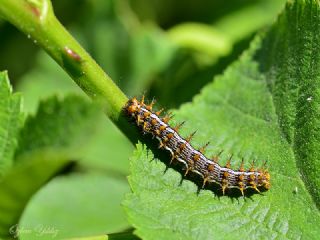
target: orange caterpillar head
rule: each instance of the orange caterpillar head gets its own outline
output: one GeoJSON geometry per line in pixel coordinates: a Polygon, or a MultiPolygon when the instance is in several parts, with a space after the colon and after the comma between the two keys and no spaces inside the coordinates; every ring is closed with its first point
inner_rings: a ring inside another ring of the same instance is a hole
{"type": "Polygon", "coordinates": [[[259,180],[259,186],[261,186],[267,190],[270,189],[271,186],[270,181],[270,175],[268,171],[266,170],[262,171],[260,171],[261,176],[259,180]]]}
{"type": "Polygon", "coordinates": [[[140,109],[141,105],[139,101],[134,97],[135,98],[130,99],[127,103],[124,108],[128,115],[135,115],[140,109]]]}

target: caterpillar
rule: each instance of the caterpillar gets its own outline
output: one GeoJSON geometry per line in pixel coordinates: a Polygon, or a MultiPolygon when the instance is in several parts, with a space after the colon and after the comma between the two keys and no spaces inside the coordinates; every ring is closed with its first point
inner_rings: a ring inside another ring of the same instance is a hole
{"type": "Polygon", "coordinates": [[[260,169],[256,170],[253,162],[248,170],[244,170],[244,161],[242,160],[241,165],[238,170],[231,169],[230,158],[225,166],[220,166],[218,162],[219,154],[211,159],[207,158],[204,154],[205,146],[197,150],[190,144],[195,132],[186,138],[181,137],[177,130],[184,124],[182,123],[174,127],[169,126],[169,121],[172,117],[170,115],[160,116],[163,110],[157,111],[156,112],[152,110],[154,104],[153,100],[149,105],[144,103],[144,95],[140,101],[135,97],[128,100],[123,109],[126,115],[133,120],[144,133],[149,133],[160,142],[159,148],[165,149],[170,152],[171,156],[170,164],[175,160],[176,160],[183,164],[186,170],[184,174],[185,176],[189,173],[192,172],[200,176],[202,180],[202,189],[208,183],[212,182],[221,186],[223,195],[225,195],[227,189],[235,188],[240,190],[243,197],[246,190],[253,189],[260,194],[261,189],[267,190],[270,189],[270,174],[264,167],[260,169]]]}

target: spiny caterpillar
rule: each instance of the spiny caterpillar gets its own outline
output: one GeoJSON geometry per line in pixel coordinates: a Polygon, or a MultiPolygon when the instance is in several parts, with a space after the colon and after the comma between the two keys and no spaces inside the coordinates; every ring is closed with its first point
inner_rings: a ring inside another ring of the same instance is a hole
{"type": "Polygon", "coordinates": [[[184,164],[186,170],[184,175],[186,176],[190,171],[200,176],[203,181],[202,187],[211,182],[221,185],[223,196],[227,189],[235,188],[240,190],[242,195],[244,196],[244,191],[250,188],[255,190],[260,193],[261,188],[268,190],[270,187],[270,173],[265,169],[255,170],[253,162],[249,170],[245,170],[243,160],[239,169],[235,171],[231,169],[230,158],[225,166],[223,167],[218,164],[219,154],[212,159],[209,159],[203,155],[206,145],[198,150],[194,149],[190,143],[194,133],[184,139],[179,135],[178,130],[182,124],[180,124],[175,127],[171,127],[168,123],[172,117],[168,115],[161,118],[160,115],[163,109],[157,112],[152,112],[153,100],[150,105],[144,103],[144,97],[139,101],[135,98],[130,99],[126,104],[123,111],[131,118],[134,119],[138,127],[141,128],[144,133],[149,133],[158,139],[160,143],[159,148],[163,148],[169,151],[172,157],[170,163],[170,165],[174,159],[184,164]]]}

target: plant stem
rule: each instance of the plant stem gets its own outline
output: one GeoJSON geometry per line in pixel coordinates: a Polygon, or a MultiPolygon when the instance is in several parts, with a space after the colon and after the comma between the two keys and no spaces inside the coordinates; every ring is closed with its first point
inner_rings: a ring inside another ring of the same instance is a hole
{"type": "Polygon", "coordinates": [[[0,0],[0,16],[15,26],[33,40],[34,43],[40,46],[65,70],[85,93],[96,102],[102,105],[105,112],[109,117],[130,139],[134,141],[135,137],[128,136],[128,126],[127,121],[121,116],[122,108],[128,99],[123,92],[116,86],[112,80],[98,65],[62,25],[57,19],[54,14],[50,0],[0,0]]]}

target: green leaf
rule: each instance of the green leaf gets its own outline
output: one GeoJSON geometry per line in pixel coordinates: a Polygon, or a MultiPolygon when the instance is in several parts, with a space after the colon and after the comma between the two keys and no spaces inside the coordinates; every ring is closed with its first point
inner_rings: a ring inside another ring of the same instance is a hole
{"type": "Polygon", "coordinates": [[[319,1],[313,0],[304,0],[292,5],[288,5],[285,13],[279,20],[279,27],[273,27],[268,35],[264,40],[264,47],[260,49],[257,54],[261,63],[261,71],[266,75],[268,88],[272,95],[282,135],[286,138],[287,142],[292,145],[298,167],[304,181],[319,209],[320,206],[320,179],[319,175],[320,165],[320,69],[320,45],[316,43],[320,42],[320,5],[319,1]],[[289,31],[283,27],[288,26],[289,31]]]}
{"type": "Polygon", "coordinates": [[[11,86],[6,72],[0,72],[0,179],[11,166],[14,153],[17,143],[17,135],[22,122],[22,117],[20,112],[21,104],[21,98],[19,94],[13,94],[11,86]]]}
{"type": "MultiPolygon", "coordinates": [[[[54,159],[63,157],[74,160],[80,160],[81,166],[106,168],[110,171],[109,177],[92,177],[85,175],[66,180],[54,181],[39,193],[41,197],[36,197],[31,201],[21,222],[21,226],[32,226],[34,230],[37,225],[56,226],[59,230],[59,237],[83,235],[98,233],[119,231],[129,226],[118,206],[124,192],[128,192],[128,186],[124,176],[128,169],[124,167],[126,161],[113,161],[120,158],[126,159],[127,151],[117,151],[118,147],[112,147],[120,134],[112,137],[110,132],[111,123],[107,122],[100,109],[81,97],[69,95],[62,100],[53,97],[40,103],[39,109],[35,117],[31,117],[26,121],[26,125],[21,133],[19,146],[22,148],[16,153],[16,161],[30,161],[30,159],[45,158],[54,159]],[[46,211],[48,203],[45,199],[51,199],[51,208],[61,209],[60,213],[56,210],[57,214],[48,216],[46,211]],[[67,199],[77,199],[78,204],[74,204],[74,200],[61,202],[61,188],[72,195],[67,199]],[[90,217],[94,219],[99,219],[100,224],[87,224],[90,217]],[[88,205],[94,207],[86,212],[82,205],[88,205]],[[92,159],[100,161],[92,164],[92,159]],[[88,194],[83,194],[86,188],[88,194]],[[74,213],[66,214],[69,210],[74,213]],[[97,186],[91,190],[90,186],[97,186]],[[91,205],[89,200],[94,201],[91,205]],[[66,216],[62,217],[65,212],[66,216]]],[[[24,237],[28,239],[29,235],[24,237]]]]}
{"type": "MultiPolygon", "coordinates": [[[[128,173],[129,157],[132,152],[133,146],[129,141],[115,126],[110,120],[106,118],[104,114],[99,111],[94,111],[95,116],[89,115],[88,117],[93,121],[92,126],[99,131],[93,131],[91,141],[87,141],[86,147],[82,153],[80,160],[81,160],[80,164],[87,168],[97,168],[110,170],[126,174],[128,173]],[[106,159],[118,159],[115,161],[106,161],[106,159]]],[[[81,94],[81,96],[85,96],[68,76],[65,72],[63,72],[51,58],[43,52],[40,52],[37,57],[36,64],[37,67],[33,70],[24,75],[17,87],[23,94],[24,98],[24,111],[32,113],[36,111],[40,101],[56,95],[58,98],[72,94],[81,94]]],[[[92,105],[87,104],[88,108],[92,105]]]]}
{"type": "Polygon", "coordinates": [[[96,127],[100,130],[96,132],[92,138],[92,140],[87,143],[86,150],[83,156],[82,156],[80,164],[86,168],[95,168],[104,169],[118,174],[123,176],[127,176],[129,172],[129,158],[132,153],[133,149],[133,145],[131,143],[109,119],[107,119],[105,115],[100,114],[96,116],[96,127]]]}
{"type": "Polygon", "coordinates": [[[37,159],[30,161],[17,165],[8,172],[0,183],[0,238],[11,239],[16,238],[20,233],[16,231],[20,217],[26,205],[35,192],[37,191],[53,177],[59,173],[65,167],[71,162],[67,159],[55,159],[54,161],[51,159],[37,159]]]}
{"type": "Polygon", "coordinates": [[[25,125],[20,133],[19,140],[19,147],[15,153],[15,163],[11,169],[4,175],[3,179],[0,183],[0,237],[10,236],[10,228],[14,227],[18,222],[23,210],[32,196],[37,191],[48,181],[57,174],[73,160],[82,155],[78,145],[83,145],[83,142],[90,139],[90,134],[94,131],[95,127],[93,123],[98,109],[90,104],[81,97],[72,96],[60,101],[56,98],[52,98],[46,101],[41,103],[37,113],[34,117],[30,117],[25,121],[25,125]]]}
{"type": "Polygon", "coordinates": [[[32,199],[28,205],[19,223],[20,228],[28,229],[32,232],[22,231],[19,239],[37,239],[41,233],[41,229],[52,229],[52,231],[44,232],[41,239],[64,239],[68,237],[81,236],[88,236],[119,231],[129,227],[123,210],[119,204],[123,198],[123,195],[129,191],[127,182],[123,179],[104,175],[100,173],[88,172],[90,173],[76,173],[56,178],[38,192],[32,199]],[[47,213],[50,208],[50,214],[47,213]]]}
{"type": "Polygon", "coordinates": [[[129,194],[124,203],[130,221],[136,229],[136,234],[144,239],[232,239],[236,238],[251,239],[317,239],[320,233],[319,197],[319,178],[316,174],[319,170],[319,146],[320,61],[319,57],[320,25],[320,11],[319,2],[315,0],[300,0],[288,3],[284,12],[268,32],[259,36],[253,41],[249,50],[220,77],[202,90],[201,94],[195,97],[192,103],[186,104],[174,113],[176,122],[187,120],[186,127],[180,131],[183,137],[197,129],[197,134],[193,142],[194,147],[199,147],[208,140],[213,144],[207,150],[206,155],[211,156],[223,149],[221,164],[225,164],[229,154],[234,153],[233,168],[239,167],[242,156],[246,159],[245,163],[248,169],[251,160],[256,159],[259,166],[267,159],[273,187],[262,195],[256,193],[249,198],[216,197],[211,190],[203,190],[197,195],[197,187],[192,181],[185,181],[180,185],[181,174],[172,169],[165,172],[166,166],[161,162],[153,159],[152,153],[148,152],[144,146],[139,144],[131,162],[131,175],[129,180],[133,193],[129,194]]]}
{"type": "Polygon", "coordinates": [[[19,143],[19,148],[17,149],[15,157],[17,161],[27,160],[39,158],[46,159],[57,159],[62,158],[75,159],[80,159],[86,148],[86,145],[97,129],[95,123],[96,114],[99,112],[99,108],[90,103],[83,98],[78,96],[69,96],[60,101],[56,96],[40,103],[38,111],[36,115],[27,119],[25,125],[20,134],[19,143]]]}

